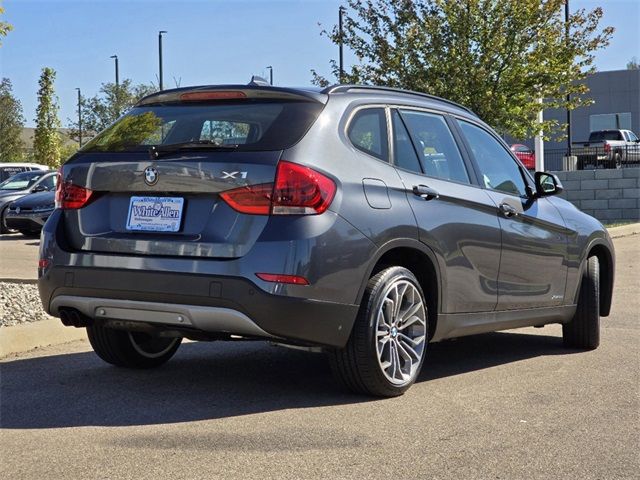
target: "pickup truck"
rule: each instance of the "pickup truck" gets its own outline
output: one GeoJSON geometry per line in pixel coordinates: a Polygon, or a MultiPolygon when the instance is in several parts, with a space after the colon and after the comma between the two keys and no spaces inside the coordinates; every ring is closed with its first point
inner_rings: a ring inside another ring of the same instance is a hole
{"type": "Polygon", "coordinates": [[[596,168],[621,168],[626,164],[636,163],[640,162],[640,140],[631,130],[618,129],[591,131],[588,142],[582,142],[572,143],[572,154],[577,156],[577,166],[578,170],[596,168]]]}

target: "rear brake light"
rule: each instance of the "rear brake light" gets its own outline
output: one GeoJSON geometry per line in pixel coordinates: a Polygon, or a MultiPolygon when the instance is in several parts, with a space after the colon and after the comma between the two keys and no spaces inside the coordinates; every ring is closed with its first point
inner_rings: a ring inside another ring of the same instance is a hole
{"type": "Polygon", "coordinates": [[[238,99],[242,99],[246,98],[246,94],[241,91],[203,91],[199,92],[191,92],[180,95],[180,101],[195,101],[218,100],[238,99]]]}
{"type": "Polygon", "coordinates": [[[278,165],[274,184],[264,184],[242,187],[222,193],[221,197],[233,208],[238,212],[251,214],[296,215],[320,214],[327,210],[333,199],[336,191],[336,185],[332,179],[308,167],[285,161],[281,161],[278,165]]]}
{"type": "Polygon", "coordinates": [[[278,274],[260,273],[256,273],[256,276],[263,280],[268,282],[283,283],[299,285],[310,285],[307,279],[301,276],[291,275],[278,274]]]}
{"type": "Polygon", "coordinates": [[[607,154],[608,153],[611,151],[611,145],[609,143],[605,142],[604,145],[604,150],[607,154]]]}
{"type": "Polygon", "coordinates": [[[56,208],[67,209],[78,209],[84,207],[89,201],[93,193],[92,190],[62,180],[61,172],[59,172],[55,195],[55,200],[56,208]]]}

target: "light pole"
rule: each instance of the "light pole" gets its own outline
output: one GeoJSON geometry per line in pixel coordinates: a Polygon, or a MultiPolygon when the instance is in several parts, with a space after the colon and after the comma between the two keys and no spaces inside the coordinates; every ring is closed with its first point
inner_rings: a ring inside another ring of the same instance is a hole
{"type": "Polygon", "coordinates": [[[270,66],[265,67],[269,70],[270,74],[269,76],[270,80],[270,84],[272,87],[273,83],[273,68],[274,67],[270,66]]]}
{"type": "Polygon", "coordinates": [[[158,36],[159,61],[159,90],[162,91],[163,89],[163,57],[162,42],[162,38],[163,34],[168,33],[167,31],[159,31],[158,36]]]}
{"type": "Polygon", "coordinates": [[[82,148],[82,126],[81,107],[82,103],[81,96],[81,92],[80,88],[76,88],[77,92],[77,98],[78,120],[78,126],[79,144],[79,148],[82,148]]]}
{"type": "Polygon", "coordinates": [[[118,56],[116,55],[112,55],[110,58],[114,59],[115,63],[115,82],[117,88],[119,85],[119,67],[118,56]]]}
{"type": "MultiPolygon", "coordinates": [[[[569,107],[569,103],[571,98],[570,94],[566,94],[567,108],[567,134],[568,156],[570,157],[572,156],[571,137],[571,111],[569,107]]],[[[569,17],[569,0],[565,0],[565,28],[566,40],[568,44],[570,38],[569,17]]]]}
{"type": "Polygon", "coordinates": [[[339,8],[339,83],[343,83],[344,75],[343,50],[343,14],[345,10],[345,7],[341,6],[339,8]]]}
{"type": "Polygon", "coordinates": [[[113,58],[115,62],[115,83],[116,87],[115,92],[115,97],[116,117],[118,117],[120,113],[119,108],[119,96],[120,98],[119,91],[119,66],[118,57],[117,55],[113,55],[109,58],[113,58]]]}

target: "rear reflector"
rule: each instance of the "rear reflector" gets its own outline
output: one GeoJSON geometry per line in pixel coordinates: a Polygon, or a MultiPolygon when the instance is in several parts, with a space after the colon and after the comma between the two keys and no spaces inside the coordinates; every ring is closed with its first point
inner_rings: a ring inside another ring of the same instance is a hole
{"type": "Polygon", "coordinates": [[[217,100],[238,99],[242,99],[246,98],[246,94],[241,91],[201,91],[197,92],[193,92],[185,93],[180,95],[180,101],[198,101],[217,100]]]}
{"type": "Polygon", "coordinates": [[[41,259],[40,259],[38,263],[38,268],[42,269],[46,269],[49,265],[50,264],[50,260],[45,258],[41,259]]]}
{"type": "Polygon", "coordinates": [[[241,187],[221,193],[220,196],[235,210],[245,214],[278,215],[299,215],[320,214],[326,211],[334,197],[336,190],[336,186],[333,180],[307,167],[282,160],[278,165],[274,184],[270,183],[241,187]]]}
{"type": "Polygon", "coordinates": [[[71,183],[66,181],[62,181],[62,177],[59,172],[55,195],[55,200],[56,208],[67,209],[78,209],[84,207],[89,201],[93,194],[92,190],[71,183]]]}
{"type": "Polygon", "coordinates": [[[300,285],[309,285],[308,280],[304,277],[292,275],[275,274],[263,273],[256,273],[256,276],[265,281],[270,282],[291,284],[300,285]]]}

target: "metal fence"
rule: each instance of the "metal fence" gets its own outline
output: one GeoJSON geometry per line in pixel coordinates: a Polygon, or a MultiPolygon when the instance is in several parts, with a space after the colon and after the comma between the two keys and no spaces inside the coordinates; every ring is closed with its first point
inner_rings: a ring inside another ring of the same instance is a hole
{"type": "Polygon", "coordinates": [[[568,149],[548,149],[544,151],[545,163],[545,170],[556,171],[590,170],[603,169],[614,169],[640,166],[640,143],[621,146],[616,146],[580,147],[572,148],[570,153],[568,149]]]}

